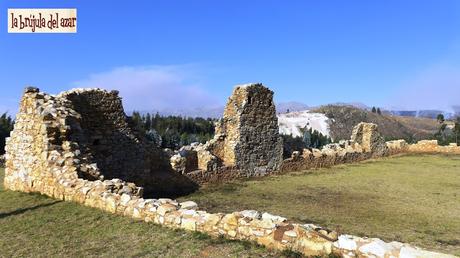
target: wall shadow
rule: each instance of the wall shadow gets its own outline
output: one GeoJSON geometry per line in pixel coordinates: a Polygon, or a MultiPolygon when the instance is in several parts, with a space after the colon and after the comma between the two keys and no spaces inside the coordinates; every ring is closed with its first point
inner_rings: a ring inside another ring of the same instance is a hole
{"type": "Polygon", "coordinates": [[[63,202],[61,201],[55,201],[50,203],[38,205],[30,207],[18,209],[13,211],[4,213],[0,213],[0,219],[2,219],[11,216],[17,215],[30,211],[42,208],[51,206],[58,203],[63,202]]]}

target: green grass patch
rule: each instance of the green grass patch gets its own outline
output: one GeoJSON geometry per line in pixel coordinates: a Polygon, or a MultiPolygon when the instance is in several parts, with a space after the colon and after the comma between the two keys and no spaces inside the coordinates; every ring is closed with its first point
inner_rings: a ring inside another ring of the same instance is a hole
{"type": "Polygon", "coordinates": [[[38,194],[29,194],[3,190],[3,183],[4,169],[0,167],[0,257],[163,257],[278,257],[284,255],[266,249],[253,243],[241,241],[233,241],[217,238],[212,238],[205,234],[180,230],[173,230],[150,223],[135,221],[129,218],[114,215],[95,209],[83,206],[75,203],[58,201],[38,194]]]}
{"type": "Polygon", "coordinates": [[[284,216],[298,222],[319,224],[344,233],[381,238],[387,241],[399,241],[411,243],[424,248],[460,255],[460,156],[425,155],[421,156],[399,156],[323,169],[292,173],[253,180],[242,180],[224,185],[212,185],[190,195],[179,199],[184,200],[195,200],[201,208],[213,212],[229,212],[247,209],[254,209],[284,216]]]}
{"type": "MultiPolygon", "coordinates": [[[[254,209],[288,217],[297,222],[314,223],[347,233],[381,238],[388,241],[395,240],[407,242],[429,249],[460,255],[460,156],[425,155],[421,156],[402,156],[335,167],[327,169],[312,170],[258,179],[237,181],[223,185],[208,186],[193,194],[179,199],[197,201],[201,208],[213,212],[230,212],[247,209],[254,209]]],[[[298,257],[298,253],[290,251],[277,253],[248,242],[212,238],[205,234],[170,229],[149,223],[140,222],[69,202],[61,202],[41,195],[7,191],[0,187],[0,256],[11,257],[113,256],[124,257],[298,257]]],[[[0,167],[0,182],[3,182],[3,169],[0,167]]]]}

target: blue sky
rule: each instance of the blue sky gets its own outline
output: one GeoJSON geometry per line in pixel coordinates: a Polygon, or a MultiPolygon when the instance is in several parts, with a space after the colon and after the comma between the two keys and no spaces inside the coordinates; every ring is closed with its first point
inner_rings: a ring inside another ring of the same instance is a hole
{"type": "Polygon", "coordinates": [[[339,102],[361,102],[373,106],[404,108],[448,108],[452,105],[460,105],[460,1],[387,0],[361,1],[256,1],[89,1],[2,0],[0,14],[7,14],[7,8],[43,8],[74,7],[78,9],[78,34],[7,34],[7,17],[0,15],[0,111],[9,110],[14,113],[24,85],[34,85],[47,92],[54,93],[76,87],[119,88],[127,109],[148,109],[178,106],[182,108],[218,105],[225,102],[235,84],[260,81],[275,91],[275,101],[298,101],[311,105],[339,102]]]}

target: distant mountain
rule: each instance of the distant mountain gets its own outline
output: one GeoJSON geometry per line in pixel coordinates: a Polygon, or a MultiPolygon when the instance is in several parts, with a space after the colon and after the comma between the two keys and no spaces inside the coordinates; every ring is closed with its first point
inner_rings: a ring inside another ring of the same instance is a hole
{"type": "MultiPolygon", "coordinates": [[[[204,107],[185,109],[178,109],[170,108],[158,110],[157,109],[146,111],[148,110],[144,110],[138,111],[141,115],[148,113],[154,114],[158,113],[163,116],[170,116],[168,115],[177,116],[193,117],[214,118],[222,118],[224,110],[224,106],[219,106],[215,107],[204,107]]],[[[276,104],[277,113],[286,113],[289,109],[289,112],[308,110],[309,106],[303,103],[297,102],[281,102],[276,104]]],[[[127,115],[131,115],[133,111],[127,111],[127,115]]]]}
{"type": "Polygon", "coordinates": [[[456,106],[452,106],[452,107],[454,114],[455,117],[460,117],[460,105],[454,105],[456,106]]]}
{"type": "MultiPolygon", "coordinates": [[[[221,118],[224,110],[224,106],[217,106],[215,107],[203,107],[184,109],[179,109],[169,108],[158,110],[144,110],[138,111],[142,114],[150,113],[154,114],[158,112],[161,115],[166,116],[170,115],[177,116],[193,117],[214,118],[221,118]]],[[[367,111],[372,109],[368,106],[359,102],[353,102],[347,103],[343,102],[339,102],[327,105],[319,106],[310,106],[304,103],[292,101],[290,102],[282,102],[276,103],[276,108],[277,114],[284,114],[290,112],[294,112],[317,109],[326,106],[351,107],[367,111]]],[[[393,110],[381,109],[384,114],[407,117],[425,118],[436,119],[438,114],[443,114],[446,119],[451,119],[460,115],[460,106],[452,106],[453,111],[449,112],[440,110],[393,110]]],[[[128,116],[132,114],[132,111],[127,111],[128,116]]]]}
{"type": "Polygon", "coordinates": [[[388,112],[393,115],[410,117],[427,118],[436,119],[439,114],[443,114],[446,119],[454,118],[455,114],[451,112],[447,112],[442,110],[409,110],[411,111],[405,110],[390,110],[386,112],[388,112]]]}
{"type": "Polygon", "coordinates": [[[277,113],[286,113],[291,112],[302,111],[306,110],[310,108],[309,106],[303,103],[299,102],[292,101],[290,102],[284,102],[276,103],[276,109],[277,113]]]}

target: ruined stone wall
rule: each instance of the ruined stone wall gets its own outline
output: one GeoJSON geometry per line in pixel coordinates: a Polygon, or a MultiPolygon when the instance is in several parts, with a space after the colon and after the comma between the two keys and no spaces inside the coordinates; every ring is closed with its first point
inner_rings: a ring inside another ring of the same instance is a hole
{"type": "Polygon", "coordinates": [[[143,140],[141,136],[135,134],[128,125],[121,101],[116,91],[108,92],[100,90],[75,90],[62,93],[57,97],[68,99],[72,104],[72,109],[79,113],[81,118],[79,122],[80,130],[71,135],[72,140],[79,143],[82,154],[86,156],[89,162],[97,164],[101,174],[106,178],[122,178],[143,185],[148,178],[148,175],[156,171],[167,170],[168,166],[167,158],[160,149],[153,144],[143,140]]]}
{"type": "Polygon", "coordinates": [[[422,153],[460,154],[460,147],[455,144],[447,146],[440,146],[436,140],[422,140],[415,144],[409,144],[404,140],[397,140],[385,142],[383,138],[378,131],[377,125],[370,123],[359,123],[354,129],[350,140],[332,144],[328,144],[321,149],[305,149],[301,152],[294,152],[291,158],[285,159],[281,170],[284,172],[305,170],[315,168],[329,167],[340,164],[353,163],[373,158],[379,158],[399,154],[422,153]]]}
{"type": "Polygon", "coordinates": [[[383,138],[378,131],[378,128],[376,124],[368,123],[360,123],[355,126],[350,140],[340,142],[326,145],[321,149],[305,149],[301,152],[294,152],[291,158],[284,160],[282,168],[282,171],[286,172],[293,171],[299,171],[314,168],[329,167],[340,164],[352,163],[361,161],[372,158],[376,158],[386,156],[390,154],[390,151],[383,138]]]}
{"type": "Polygon", "coordinates": [[[414,144],[409,145],[407,149],[407,152],[412,153],[435,153],[456,154],[460,154],[460,147],[455,143],[451,143],[450,145],[446,146],[439,146],[437,140],[421,140],[414,144]]]}
{"type": "Polygon", "coordinates": [[[371,153],[376,156],[382,156],[386,155],[388,150],[386,145],[384,139],[378,131],[376,124],[370,123],[361,122],[353,128],[351,137],[351,141],[359,144],[362,148],[363,152],[371,153]]]}
{"type": "Polygon", "coordinates": [[[28,192],[39,192],[60,199],[70,196],[82,199],[91,190],[99,192],[107,191],[128,193],[134,196],[141,195],[142,189],[131,183],[125,183],[120,180],[108,181],[87,181],[79,178],[77,171],[80,155],[77,144],[66,139],[71,132],[71,124],[79,120],[79,115],[71,110],[69,102],[45,94],[39,93],[37,89],[28,88],[20,104],[20,111],[16,117],[15,128],[7,140],[6,149],[6,164],[4,183],[6,189],[28,192]]]}
{"type": "Polygon", "coordinates": [[[226,181],[242,177],[262,176],[279,172],[282,164],[282,139],[279,135],[279,130],[273,98],[273,92],[261,84],[246,84],[235,87],[227,103],[223,117],[216,125],[216,136],[205,144],[193,144],[182,148],[170,157],[170,163],[174,170],[185,175],[197,184],[226,181]]]}
{"type": "Polygon", "coordinates": [[[211,141],[209,151],[220,159],[225,166],[233,167],[245,171],[247,176],[258,175],[263,175],[278,170],[282,162],[282,140],[279,135],[278,125],[275,108],[273,100],[273,92],[261,84],[248,84],[236,86],[226,106],[222,120],[216,127],[216,135],[213,141],[211,141]]]}
{"type": "Polygon", "coordinates": [[[27,88],[21,102],[14,128],[6,143],[6,166],[5,187],[11,189],[20,189],[42,192],[41,184],[48,184],[53,185],[62,178],[75,180],[80,179],[95,180],[114,179],[133,182],[145,188],[149,193],[156,194],[180,193],[190,191],[196,187],[190,180],[172,170],[167,159],[163,154],[161,150],[134,134],[127,124],[125,115],[117,92],[109,92],[98,89],[77,89],[54,96],[39,92],[37,88],[27,88]]]}
{"type": "MultiPolygon", "coordinates": [[[[200,211],[195,203],[190,201],[179,203],[170,199],[142,199],[142,188],[119,179],[104,180],[105,177],[124,176],[124,168],[135,173],[149,175],[156,180],[174,184],[170,177],[162,181],[150,172],[162,166],[157,164],[140,162],[139,158],[148,158],[149,150],[137,150],[146,146],[127,126],[115,92],[110,93],[99,90],[78,90],[56,96],[40,93],[36,88],[27,88],[22,99],[14,128],[6,145],[6,174],[3,182],[7,189],[28,192],[38,192],[60,200],[75,202],[116,214],[169,227],[201,232],[214,236],[223,236],[230,239],[247,240],[256,242],[269,248],[296,251],[308,256],[318,255],[325,256],[333,253],[345,257],[453,257],[423,250],[398,242],[387,243],[379,239],[340,235],[336,232],[311,224],[302,224],[294,223],[282,217],[251,210],[229,213],[211,213],[200,211]],[[133,159],[125,159],[126,164],[107,164],[115,158],[124,159],[117,152],[117,144],[140,155],[128,156],[142,164],[131,164],[133,159]],[[150,165],[151,170],[137,171],[150,165]],[[126,137],[130,139],[124,142],[118,137],[126,137]],[[115,149],[108,149],[100,145],[105,145],[115,149]],[[117,136],[120,132],[124,136],[117,136]]],[[[359,149],[359,145],[344,142],[344,149],[359,149]]],[[[330,145],[324,152],[334,152],[343,146],[330,145]]],[[[214,167],[209,170],[225,174],[229,167],[218,169],[214,167]]],[[[209,154],[204,146],[200,146],[197,152],[205,156],[209,154]]],[[[207,157],[200,166],[212,166],[211,158],[207,157]]],[[[310,155],[319,156],[319,152],[314,150],[310,155]]]]}

